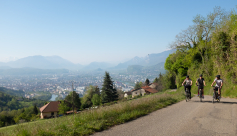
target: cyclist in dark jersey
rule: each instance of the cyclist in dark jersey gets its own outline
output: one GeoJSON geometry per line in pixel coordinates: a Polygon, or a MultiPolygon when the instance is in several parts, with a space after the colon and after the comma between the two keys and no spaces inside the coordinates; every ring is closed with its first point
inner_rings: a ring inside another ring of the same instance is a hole
{"type": "Polygon", "coordinates": [[[198,82],[198,97],[199,95],[199,89],[202,89],[202,96],[204,99],[204,86],[206,86],[205,83],[205,81],[203,77],[202,78],[202,73],[197,80],[196,83],[196,87],[198,82]]]}

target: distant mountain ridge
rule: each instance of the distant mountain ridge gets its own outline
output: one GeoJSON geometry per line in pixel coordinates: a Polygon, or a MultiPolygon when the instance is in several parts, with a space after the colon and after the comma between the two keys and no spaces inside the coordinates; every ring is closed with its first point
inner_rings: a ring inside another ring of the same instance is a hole
{"type": "Polygon", "coordinates": [[[45,69],[60,69],[79,70],[94,70],[99,68],[104,69],[106,69],[113,66],[112,64],[104,62],[93,62],[88,65],[84,66],[80,64],[75,64],[69,61],[58,56],[43,56],[37,55],[39,56],[31,56],[14,61],[3,63],[5,62],[0,62],[0,69],[20,68],[26,68],[45,69]]]}
{"type": "Polygon", "coordinates": [[[165,51],[160,53],[149,54],[145,57],[137,57],[137,56],[130,60],[123,63],[121,63],[111,69],[127,69],[128,67],[129,66],[134,65],[147,66],[151,66],[159,64],[157,63],[165,62],[166,59],[169,55],[170,54],[174,52],[176,50],[167,50],[169,51],[165,51]]]}
{"type": "Polygon", "coordinates": [[[26,57],[15,61],[5,62],[7,63],[1,62],[0,63],[0,69],[3,69],[18,68],[16,69],[23,68],[46,69],[59,69],[80,70],[94,70],[98,69],[105,70],[120,70],[124,69],[124,70],[128,68],[128,66],[135,65],[146,66],[152,66],[157,64],[161,62],[165,62],[165,61],[169,54],[173,53],[175,51],[173,50],[169,50],[163,52],[154,54],[150,54],[144,57],[135,57],[130,60],[123,63],[121,63],[116,66],[112,64],[104,62],[93,62],[85,66],[84,66],[80,64],[75,64],[69,61],[58,56],[39,56],[41,55],[36,56],[32,56],[26,57]]]}
{"type": "Polygon", "coordinates": [[[149,66],[133,65],[128,66],[127,71],[129,73],[138,75],[144,73],[165,73],[164,64],[164,62],[161,62],[155,65],[149,66]]]}
{"type": "Polygon", "coordinates": [[[1,64],[4,66],[8,66],[12,68],[22,68],[27,67],[41,69],[61,69],[65,68],[67,69],[76,68],[75,64],[74,64],[71,62],[58,56],[45,56],[47,57],[41,56],[28,56],[30,57],[23,58],[18,60],[5,63],[1,64]]]}
{"type": "Polygon", "coordinates": [[[88,65],[84,67],[83,68],[83,69],[90,70],[103,69],[107,69],[114,66],[115,65],[109,64],[111,63],[101,62],[93,62],[88,65]]]}

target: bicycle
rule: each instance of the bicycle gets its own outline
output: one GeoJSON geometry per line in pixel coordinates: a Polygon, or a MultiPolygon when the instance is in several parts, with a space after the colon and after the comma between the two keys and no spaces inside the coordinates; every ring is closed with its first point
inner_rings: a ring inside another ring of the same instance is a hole
{"type": "Polygon", "coordinates": [[[213,98],[212,102],[213,104],[215,99],[217,102],[220,102],[220,99],[221,97],[218,98],[218,88],[217,88],[214,86],[212,86],[214,91],[213,94],[213,98]]]}
{"type": "MultiPolygon", "coordinates": [[[[200,102],[202,102],[203,97],[202,96],[203,92],[202,94],[202,89],[198,89],[199,93],[200,102]]],[[[199,86],[198,84],[197,86],[199,86]]]]}
{"type": "MultiPolygon", "coordinates": [[[[190,91],[187,87],[185,90],[186,102],[190,100],[191,96],[190,95],[190,91]]],[[[184,87],[186,86],[184,85],[183,85],[184,87]]]]}

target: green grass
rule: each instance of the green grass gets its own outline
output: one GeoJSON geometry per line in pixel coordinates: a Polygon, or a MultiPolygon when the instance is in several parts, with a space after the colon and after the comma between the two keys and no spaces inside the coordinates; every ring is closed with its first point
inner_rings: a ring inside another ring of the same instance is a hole
{"type": "Polygon", "coordinates": [[[98,109],[84,111],[79,114],[67,116],[62,117],[53,119],[43,120],[38,121],[30,123],[27,123],[6,128],[0,128],[0,135],[19,135],[25,136],[29,135],[46,136],[63,135],[61,136],[69,135],[67,136],[76,135],[88,135],[100,131],[107,129],[115,125],[121,124],[135,119],[148,114],[154,111],[175,103],[179,102],[185,98],[182,91],[175,92],[167,92],[150,95],[140,98],[129,101],[122,102],[110,106],[102,107],[98,109]]]}

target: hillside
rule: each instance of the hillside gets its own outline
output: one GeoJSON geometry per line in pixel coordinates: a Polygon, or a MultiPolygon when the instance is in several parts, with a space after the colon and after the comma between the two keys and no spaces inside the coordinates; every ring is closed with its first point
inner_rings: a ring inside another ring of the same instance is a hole
{"type": "Polygon", "coordinates": [[[0,88],[0,128],[1,127],[12,125],[13,125],[20,122],[18,121],[26,121],[35,120],[37,117],[37,113],[38,115],[39,111],[37,107],[40,107],[44,105],[45,101],[34,99],[29,99],[18,96],[14,96],[6,94],[5,92],[10,92],[8,91],[2,92],[1,90],[7,90],[5,89],[0,88]]]}
{"type": "Polygon", "coordinates": [[[0,88],[0,112],[2,111],[17,110],[26,107],[33,106],[35,105],[39,107],[43,105],[45,101],[36,99],[28,99],[23,97],[24,93],[23,91],[15,91],[1,87],[0,88]]]}
{"type": "Polygon", "coordinates": [[[23,97],[25,94],[26,93],[21,90],[15,90],[4,88],[5,87],[0,87],[0,92],[10,95],[14,96],[23,97]]]}

